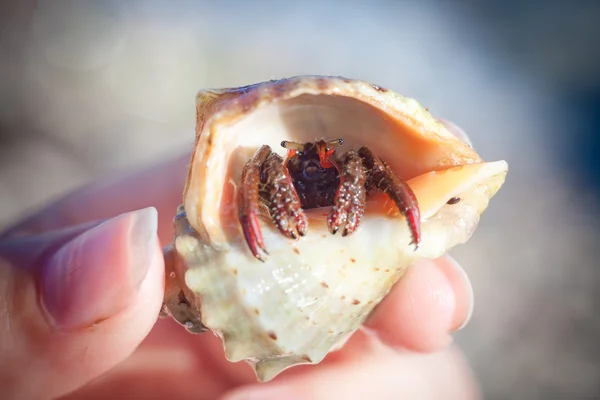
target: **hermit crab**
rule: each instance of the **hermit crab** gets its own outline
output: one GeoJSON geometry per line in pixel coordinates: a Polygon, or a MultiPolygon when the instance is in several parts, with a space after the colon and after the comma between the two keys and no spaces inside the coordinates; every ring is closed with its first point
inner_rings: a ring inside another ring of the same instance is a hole
{"type": "Polygon", "coordinates": [[[162,314],[171,316],[192,333],[211,331],[222,340],[227,360],[249,362],[260,381],[269,381],[283,370],[294,365],[319,363],[328,353],[341,347],[376,307],[409,266],[421,259],[438,257],[471,237],[487,204],[503,184],[508,168],[505,161],[484,162],[472,147],[457,138],[416,101],[377,85],[339,77],[301,76],[236,88],[201,90],[197,96],[196,137],[182,202],[174,221],[174,242],[165,249],[167,280],[162,314]]]}
{"type": "Polygon", "coordinates": [[[419,212],[416,199],[410,187],[393,172],[384,161],[375,156],[368,147],[361,147],[358,152],[351,150],[340,159],[335,159],[335,148],[344,143],[342,138],[326,142],[322,140],[303,144],[285,141],[281,143],[282,147],[290,149],[288,159],[284,160],[279,154],[273,152],[268,145],[263,145],[243,169],[240,189],[238,195],[239,215],[246,240],[255,257],[263,261],[258,249],[267,252],[262,237],[256,209],[262,206],[262,212],[267,218],[271,217],[275,226],[285,235],[293,239],[306,234],[308,222],[304,210],[332,206],[327,221],[329,232],[335,235],[341,226],[343,230],[342,236],[346,236],[357,228],[366,206],[366,194],[370,188],[377,188],[390,196],[409,222],[414,245],[418,245],[420,239],[419,224],[419,212]]]}

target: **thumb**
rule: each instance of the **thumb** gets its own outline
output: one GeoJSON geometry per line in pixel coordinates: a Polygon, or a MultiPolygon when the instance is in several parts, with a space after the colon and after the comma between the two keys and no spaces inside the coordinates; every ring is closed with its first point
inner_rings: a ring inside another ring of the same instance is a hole
{"type": "Polygon", "coordinates": [[[128,357],[149,332],[156,320],[162,303],[164,280],[164,263],[157,235],[157,212],[153,207],[128,213],[106,221],[34,237],[18,238],[0,242],[0,390],[7,398],[42,399],[60,396],[78,388],[128,357]]]}

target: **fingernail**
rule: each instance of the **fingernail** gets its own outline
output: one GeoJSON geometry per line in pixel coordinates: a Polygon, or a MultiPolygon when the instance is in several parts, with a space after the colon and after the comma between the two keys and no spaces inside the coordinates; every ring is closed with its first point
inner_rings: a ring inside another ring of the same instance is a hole
{"type": "Polygon", "coordinates": [[[474,308],[474,292],[469,277],[465,271],[455,259],[448,255],[443,257],[445,266],[449,269],[445,271],[446,275],[454,289],[456,302],[455,311],[450,329],[451,332],[456,332],[464,328],[468,323],[472,316],[474,308]]]}
{"type": "Polygon", "coordinates": [[[442,118],[438,118],[439,121],[453,134],[458,138],[463,141],[470,145],[472,147],[473,145],[470,139],[466,133],[459,126],[452,122],[448,120],[442,118]]]}
{"type": "Polygon", "coordinates": [[[145,277],[156,254],[157,239],[157,211],[153,208],[146,208],[113,218],[83,233],[60,248],[48,261],[43,272],[41,290],[42,303],[54,325],[60,329],[68,330],[87,327],[113,316],[125,308],[145,277]]]}

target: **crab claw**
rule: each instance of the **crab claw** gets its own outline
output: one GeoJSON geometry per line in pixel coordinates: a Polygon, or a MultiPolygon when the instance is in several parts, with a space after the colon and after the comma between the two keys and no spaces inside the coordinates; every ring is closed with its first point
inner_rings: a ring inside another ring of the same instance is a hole
{"type": "MultiPolygon", "coordinates": [[[[270,205],[269,210],[273,223],[282,234],[287,237],[293,239],[298,239],[298,236],[305,236],[308,226],[308,221],[302,209],[301,204],[293,184],[286,166],[286,160],[274,153],[266,159],[264,166],[264,172],[266,184],[265,187],[270,205]]],[[[301,146],[301,145],[290,142],[286,144],[289,148],[290,145],[301,146]]],[[[290,150],[290,154],[294,155],[296,150],[290,150]]]]}
{"type": "Polygon", "coordinates": [[[404,215],[408,222],[409,226],[411,232],[412,240],[410,244],[415,246],[415,251],[418,250],[419,244],[421,240],[420,223],[420,212],[419,208],[415,203],[407,209],[403,211],[403,215],[404,215]]]}
{"type": "Polygon", "coordinates": [[[259,223],[257,214],[253,212],[249,212],[248,214],[241,217],[240,219],[245,239],[250,249],[254,256],[259,260],[264,262],[265,260],[258,250],[260,250],[268,255],[264,242],[262,235],[261,229],[259,223]]]}
{"type": "Polygon", "coordinates": [[[260,207],[259,193],[260,189],[260,176],[261,168],[264,162],[272,153],[270,146],[264,145],[259,148],[243,168],[241,180],[241,186],[238,201],[238,213],[245,239],[254,257],[261,261],[265,261],[261,255],[259,249],[268,254],[266,250],[256,210],[260,207]]]}
{"type": "Polygon", "coordinates": [[[341,163],[340,185],[335,197],[333,205],[327,219],[328,228],[331,234],[336,234],[340,228],[343,228],[342,235],[344,237],[354,232],[358,226],[361,219],[364,213],[366,198],[365,184],[367,177],[360,157],[355,151],[350,151],[345,156],[341,163]]]}
{"type": "Polygon", "coordinates": [[[300,236],[305,236],[308,228],[308,220],[301,207],[300,203],[294,190],[293,185],[290,180],[286,178],[281,180],[279,183],[270,187],[270,199],[271,203],[270,214],[275,225],[284,236],[296,240],[300,236]]]}

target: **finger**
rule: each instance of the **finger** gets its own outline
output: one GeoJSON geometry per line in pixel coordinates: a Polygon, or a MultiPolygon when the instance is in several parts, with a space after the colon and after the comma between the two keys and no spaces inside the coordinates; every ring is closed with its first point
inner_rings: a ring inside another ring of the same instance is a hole
{"type": "Polygon", "coordinates": [[[116,217],[104,222],[34,237],[10,239],[0,242],[0,326],[9,328],[0,330],[0,386],[7,398],[36,399],[52,398],[72,391],[111,368],[129,356],[150,330],[155,322],[161,306],[164,287],[164,267],[162,253],[156,234],[157,215],[155,209],[146,209],[116,217]]]}
{"type": "Polygon", "coordinates": [[[440,399],[456,399],[469,400],[478,398],[478,390],[469,368],[458,351],[452,348],[430,354],[401,353],[393,351],[374,340],[364,343],[359,346],[365,349],[359,355],[342,363],[325,364],[311,370],[305,368],[304,373],[290,374],[267,384],[255,384],[242,387],[227,394],[222,400],[284,399],[288,400],[337,398],[344,399],[417,399],[421,400],[440,399]]]}
{"type": "Polygon", "coordinates": [[[438,118],[439,121],[452,133],[458,138],[468,144],[472,147],[473,145],[470,139],[463,129],[462,129],[456,124],[455,123],[448,120],[442,118],[438,118]]]}
{"type": "Polygon", "coordinates": [[[403,348],[424,352],[436,351],[448,345],[452,340],[450,333],[465,325],[472,312],[473,293],[467,276],[459,265],[449,257],[444,257],[434,260],[423,260],[408,269],[403,278],[398,282],[390,293],[374,311],[364,326],[375,331],[381,340],[392,347],[403,348]]]}
{"type": "Polygon", "coordinates": [[[464,328],[468,323],[472,316],[474,308],[474,292],[469,278],[466,272],[454,258],[448,255],[446,255],[436,260],[439,267],[445,275],[453,289],[455,296],[455,307],[450,330],[451,332],[455,332],[464,328]]]}
{"type": "Polygon", "coordinates": [[[171,242],[172,230],[172,221],[178,207],[182,201],[182,195],[188,167],[189,155],[183,155],[144,170],[91,185],[67,195],[59,200],[2,233],[0,238],[15,237],[42,233],[97,220],[110,218],[116,215],[153,206],[158,212],[158,232],[161,243],[165,244],[171,242]]]}

